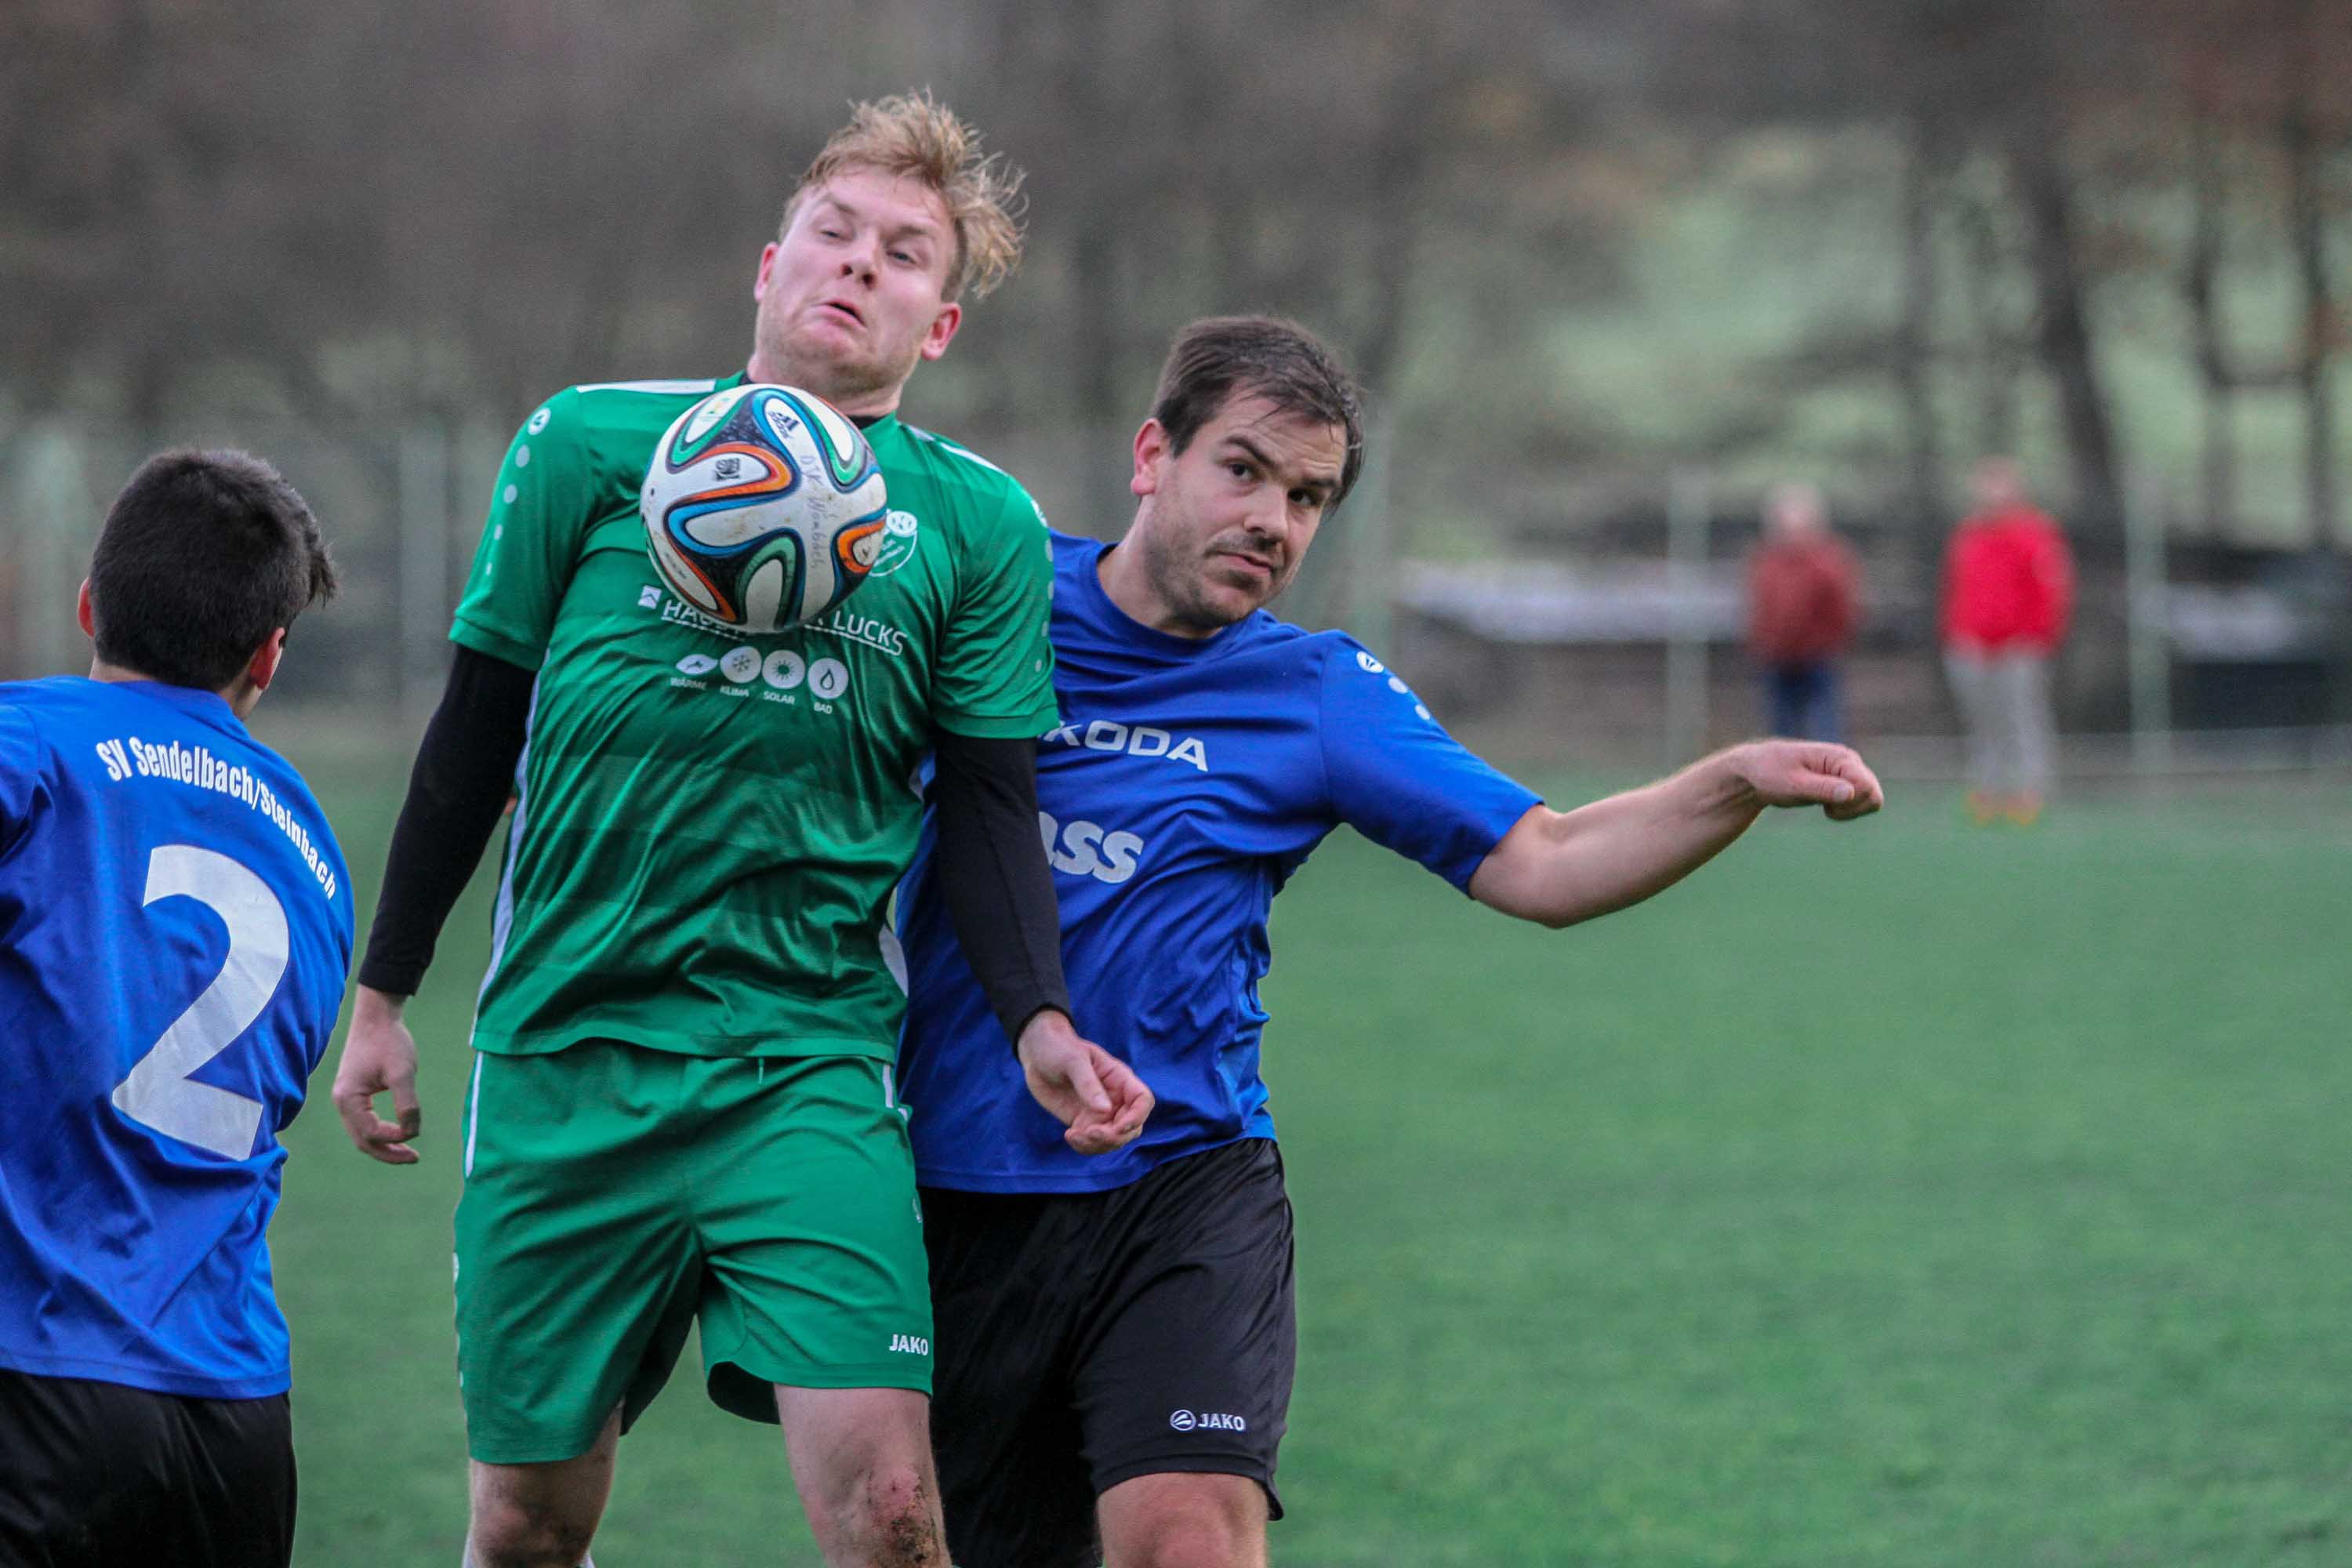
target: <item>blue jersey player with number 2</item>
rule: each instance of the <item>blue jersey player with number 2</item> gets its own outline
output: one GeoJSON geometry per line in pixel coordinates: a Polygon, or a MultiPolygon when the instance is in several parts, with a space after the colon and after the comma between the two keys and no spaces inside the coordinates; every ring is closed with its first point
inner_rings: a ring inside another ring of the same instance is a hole
{"type": "Polygon", "coordinates": [[[285,1129],[330,1038],[352,950],[354,910],[346,868],[320,808],[292,766],[251,738],[242,722],[279,670],[288,629],[303,607],[333,593],[336,576],[309,507],[270,467],[242,452],[174,450],[143,464],[109,510],[79,609],[97,649],[89,676],[0,684],[0,1563],[68,1568],[122,1563],[248,1567],[290,1561],[295,1501],[287,1327],[275,1301],[265,1233],[278,1194],[285,1129]]]}
{"type": "Polygon", "coordinates": [[[1326,834],[1346,822],[1502,913],[1557,927],[1609,912],[1661,891],[1728,845],[1768,806],[1819,805],[1839,821],[1876,810],[1882,792],[1860,757],[1842,746],[1765,741],[1719,752],[1650,786],[1559,813],[1456,743],[1378,657],[1339,632],[1311,634],[1265,614],[1361,466],[1358,394],[1326,348],[1288,322],[1244,317],[1199,321],[1179,335],[1134,447],[1135,521],[1116,546],[1058,536],[1052,629],[1062,723],[1038,745],[1039,823],[1057,875],[1066,975],[1099,1043],[1127,1061],[1158,1098],[1140,1137],[1114,1154],[1082,1160],[1031,1100],[945,923],[928,853],[911,869],[900,904],[909,987],[898,1077],[923,1192],[936,1319],[934,1432],[950,1548],[959,1568],[1263,1564],[1295,1360],[1290,1214],[1258,1063],[1270,900],[1326,834]]]}

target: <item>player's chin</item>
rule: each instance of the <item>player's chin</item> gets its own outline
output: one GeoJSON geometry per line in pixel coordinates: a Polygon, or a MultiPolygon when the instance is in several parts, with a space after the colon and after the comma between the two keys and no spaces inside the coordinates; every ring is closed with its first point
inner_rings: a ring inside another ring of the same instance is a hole
{"type": "Polygon", "coordinates": [[[805,374],[809,370],[820,370],[828,379],[861,382],[872,379],[875,357],[870,342],[853,324],[828,317],[812,317],[797,321],[787,341],[787,361],[805,374]]]}
{"type": "Polygon", "coordinates": [[[1271,601],[1282,587],[1282,578],[1244,569],[1213,568],[1200,580],[1196,597],[1204,617],[1221,625],[1229,625],[1247,617],[1271,601]]]}

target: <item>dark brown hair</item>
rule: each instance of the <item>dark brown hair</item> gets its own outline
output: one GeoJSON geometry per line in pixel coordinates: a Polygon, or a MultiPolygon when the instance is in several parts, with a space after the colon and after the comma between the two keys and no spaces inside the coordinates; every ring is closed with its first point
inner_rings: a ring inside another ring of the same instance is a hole
{"type": "Polygon", "coordinates": [[[1360,387],[1331,350],[1306,328],[1284,319],[1264,316],[1235,316],[1198,320],[1179,331],[1160,373],[1151,416],[1170,435],[1172,450],[1180,456],[1201,429],[1234,396],[1263,396],[1284,414],[1342,427],[1346,447],[1342,475],[1324,510],[1335,510],[1358,479],[1364,457],[1360,387]]]}
{"type": "Polygon", "coordinates": [[[182,448],[159,453],[142,465],[112,503],[95,547],[89,582],[98,656],[107,663],[170,684],[217,691],[228,686],[276,629],[289,627],[303,607],[333,595],[339,581],[311,510],[299,493],[268,463],[241,450],[182,448]]]}

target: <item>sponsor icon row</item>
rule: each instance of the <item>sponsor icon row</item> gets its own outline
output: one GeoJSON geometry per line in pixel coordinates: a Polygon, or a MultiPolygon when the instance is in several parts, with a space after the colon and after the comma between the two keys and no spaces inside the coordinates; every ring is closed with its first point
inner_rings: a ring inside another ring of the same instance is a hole
{"type": "Polygon", "coordinates": [[[675,667],[680,674],[699,679],[715,671],[730,682],[740,685],[761,680],[775,690],[792,690],[804,684],[814,696],[830,701],[845,695],[851,682],[846,666],[838,659],[824,657],[809,662],[797,650],[779,649],[762,656],[759,648],[740,645],[720,657],[698,652],[679,659],[675,667]]]}

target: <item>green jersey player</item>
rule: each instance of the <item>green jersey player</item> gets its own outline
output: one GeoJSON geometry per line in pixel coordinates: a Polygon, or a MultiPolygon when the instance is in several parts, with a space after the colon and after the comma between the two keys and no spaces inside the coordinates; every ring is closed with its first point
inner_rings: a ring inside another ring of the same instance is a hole
{"type": "Polygon", "coordinates": [[[605,1501],[619,1436],[662,1384],[698,1319],[710,1396],[739,1415],[782,1423],[793,1476],[830,1563],[944,1563],[926,1430],[931,1327],[910,1155],[889,1069],[904,996],[884,910],[918,840],[923,762],[936,752],[941,832],[965,847],[963,934],[1034,1090],[1085,1152],[1115,1148],[1139,1131],[1150,1098],[1122,1065],[1075,1034],[1060,974],[1053,893],[1035,831],[1032,740],[1056,722],[1046,630],[1052,566],[1047,530],[1025,491],[993,464],[896,417],[905,381],[955,336],[964,288],[984,293],[1017,258],[1008,181],[957,119],[926,98],[862,105],[803,176],[757,270],[755,349],[744,372],[719,381],[611,383],[567,388],[530,416],[510,447],[452,637],[459,651],[397,827],[334,1097],[359,1147],[391,1164],[415,1160],[415,1046],[399,1016],[511,784],[516,796],[463,1116],[456,1257],[460,1374],[473,1467],[470,1560],[480,1564],[580,1563],[605,1501]],[[732,631],[667,593],[646,558],[635,497],[662,431],[699,396],[750,378],[821,394],[864,425],[889,489],[887,542],[859,592],[819,621],[768,637],[732,631]],[[388,1089],[400,1122],[380,1121],[373,1096],[388,1089]]]}

